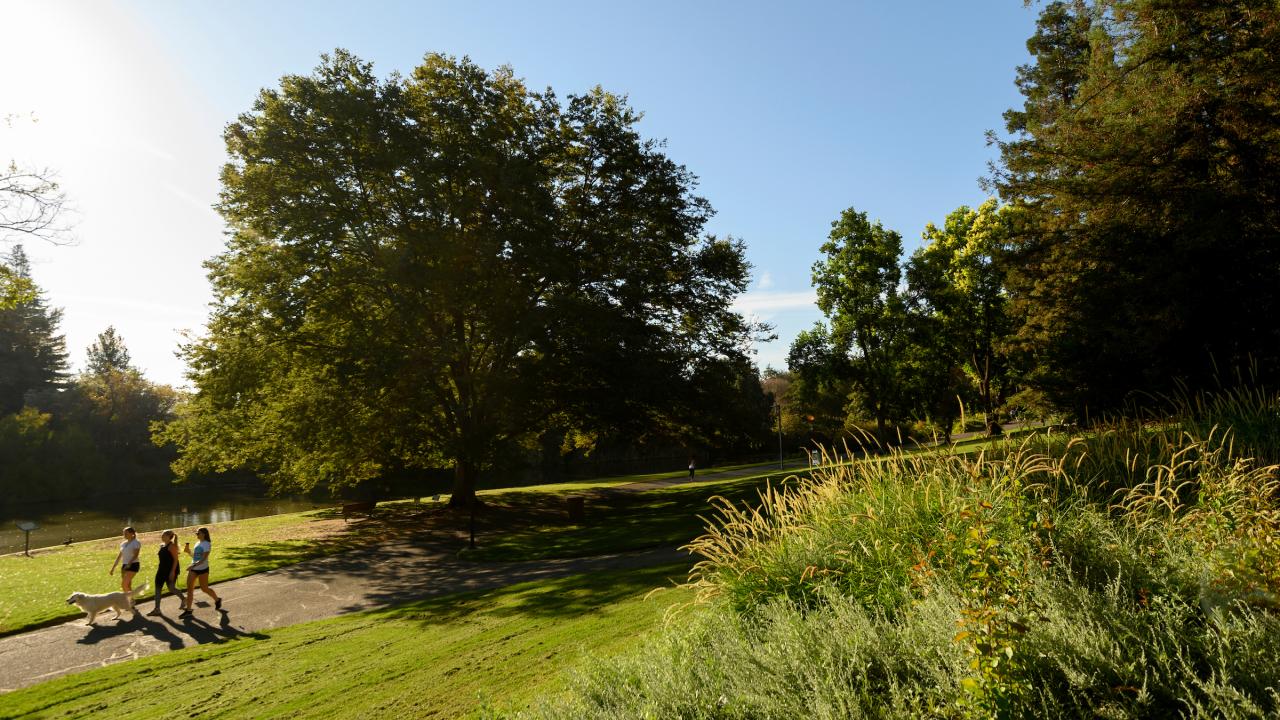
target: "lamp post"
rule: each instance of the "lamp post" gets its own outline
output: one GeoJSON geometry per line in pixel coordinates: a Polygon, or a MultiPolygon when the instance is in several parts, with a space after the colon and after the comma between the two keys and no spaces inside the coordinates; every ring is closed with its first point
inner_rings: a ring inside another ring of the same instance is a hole
{"type": "Polygon", "coordinates": [[[775,408],[777,416],[777,424],[779,448],[779,458],[780,470],[784,470],[785,468],[783,449],[782,422],[781,408],[780,404],[775,403],[775,408]]]}
{"type": "Polygon", "coordinates": [[[815,460],[816,453],[813,429],[814,415],[810,414],[806,416],[808,426],[808,440],[806,448],[806,454],[809,460],[808,465],[813,468],[816,465],[815,460]]]}

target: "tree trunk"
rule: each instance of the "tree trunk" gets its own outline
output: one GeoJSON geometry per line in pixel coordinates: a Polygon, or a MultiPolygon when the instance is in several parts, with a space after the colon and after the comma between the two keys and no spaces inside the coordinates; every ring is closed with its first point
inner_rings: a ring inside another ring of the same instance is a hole
{"type": "Polygon", "coordinates": [[[455,464],[455,480],[448,507],[459,508],[469,508],[476,500],[475,490],[478,472],[476,465],[472,462],[464,460],[458,460],[455,464]]]}

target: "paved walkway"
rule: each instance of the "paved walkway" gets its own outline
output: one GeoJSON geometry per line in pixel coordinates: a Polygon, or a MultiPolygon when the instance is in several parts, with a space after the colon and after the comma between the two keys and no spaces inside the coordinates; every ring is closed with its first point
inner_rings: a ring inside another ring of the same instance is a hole
{"type": "Polygon", "coordinates": [[[194,618],[178,619],[179,601],[171,596],[162,601],[163,617],[144,616],[154,606],[150,600],[139,605],[140,612],[116,622],[111,614],[100,615],[93,627],[86,626],[83,619],[0,639],[0,694],[67,674],[171,650],[244,636],[261,637],[262,631],[312,620],[381,607],[434,595],[496,588],[516,583],[588,572],[649,566],[689,558],[687,554],[667,548],[587,558],[501,563],[461,562],[452,554],[410,545],[391,545],[355,556],[348,555],[322,558],[214,585],[223,602],[223,612],[217,612],[198,590],[194,618]]]}

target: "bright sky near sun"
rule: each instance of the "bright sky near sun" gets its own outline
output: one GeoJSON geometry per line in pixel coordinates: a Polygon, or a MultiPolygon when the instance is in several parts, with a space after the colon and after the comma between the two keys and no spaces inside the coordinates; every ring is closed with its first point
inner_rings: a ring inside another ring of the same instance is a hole
{"type": "Polygon", "coordinates": [[[780,340],[758,347],[758,365],[781,367],[794,334],[818,321],[809,271],[839,211],[852,205],[902,233],[910,253],[927,221],[939,222],[953,208],[985,199],[977,183],[994,151],[984,143],[984,130],[1002,128],[1001,113],[1020,99],[1012,82],[1038,9],[1014,0],[774,3],[732,2],[243,2],[187,3],[156,0],[0,0],[0,115],[20,116],[0,129],[0,161],[53,168],[76,210],[75,245],[56,247],[28,241],[35,278],[52,306],[65,309],[62,326],[75,367],[98,332],[113,324],[124,338],[136,363],[154,381],[184,386],[183,363],[175,354],[184,331],[200,334],[211,296],[201,263],[223,249],[223,225],[211,206],[217,198],[223,127],[284,74],[310,72],[322,53],[342,46],[375,63],[378,72],[408,71],[429,51],[468,56],[487,68],[509,63],[533,88],[552,87],[562,96],[602,84],[645,113],[642,133],[667,140],[668,155],[700,176],[699,192],[718,210],[709,231],[743,238],[756,271],[751,289],[738,303],[741,310],[775,325],[780,340]]]}

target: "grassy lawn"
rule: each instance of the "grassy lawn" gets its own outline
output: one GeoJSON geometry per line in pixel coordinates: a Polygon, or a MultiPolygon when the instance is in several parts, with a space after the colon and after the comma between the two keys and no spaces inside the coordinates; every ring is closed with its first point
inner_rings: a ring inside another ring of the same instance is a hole
{"type": "Polygon", "coordinates": [[[478,549],[464,554],[466,558],[484,561],[507,561],[588,556],[659,546],[675,547],[690,541],[702,532],[705,524],[701,518],[710,512],[709,498],[717,495],[739,502],[756,500],[758,491],[770,480],[776,485],[792,474],[772,473],[743,478],[701,482],[638,492],[586,493],[584,521],[569,522],[565,506],[566,493],[521,492],[493,493],[485,496],[486,507],[479,522],[478,549]]]}
{"type": "MultiPolygon", "coordinates": [[[[465,529],[465,516],[445,512],[440,504],[382,503],[375,520],[347,523],[332,510],[317,510],[212,524],[214,582],[230,580],[361,546],[373,538],[384,540],[387,532],[465,529]]],[[[107,592],[119,589],[119,577],[106,574],[118,549],[119,537],[35,550],[31,558],[15,555],[0,555],[0,636],[83,615],[77,608],[66,606],[65,599],[72,591],[107,592]]],[[[619,538],[599,545],[597,535],[579,533],[555,519],[563,515],[563,497],[570,492],[646,480],[684,476],[680,472],[630,476],[481,493],[495,507],[481,519],[497,533],[504,527],[541,523],[555,526],[562,538],[556,547],[519,547],[524,543],[539,542],[540,533],[526,533],[512,539],[493,538],[495,549],[476,559],[495,560],[598,554],[655,545],[665,539],[619,538]]],[[[152,582],[159,533],[143,533],[142,572],[135,579],[135,586],[152,582]]],[[[701,506],[688,505],[685,517],[654,518],[659,524],[692,526],[688,538],[669,531],[665,535],[682,541],[692,537],[700,525],[691,517],[701,506]]],[[[685,512],[681,505],[658,501],[652,505],[670,512],[685,512]]],[[[177,529],[180,543],[194,538],[194,527],[177,529]]],[[[154,587],[139,597],[153,596],[154,587]]],[[[635,511],[647,511],[643,502],[635,511]]]]}
{"type": "Polygon", "coordinates": [[[596,658],[638,645],[646,632],[660,625],[666,608],[691,599],[687,590],[672,590],[644,599],[650,590],[684,578],[684,564],[588,575],[516,585],[494,591],[439,597],[385,609],[297,625],[265,633],[264,639],[240,639],[161,654],[68,676],[0,697],[0,718],[140,717],[185,717],[254,718],[453,717],[475,712],[483,705],[513,709],[560,688],[565,670],[589,653],[596,658]]]}
{"type": "MultiPolygon", "coordinates": [[[[695,538],[702,530],[710,496],[721,495],[737,502],[752,501],[767,481],[778,483],[785,477],[807,474],[807,470],[776,471],[765,465],[706,468],[701,474],[759,468],[761,474],[741,478],[713,479],[642,492],[597,492],[619,484],[641,481],[684,478],[683,471],[481,492],[486,506],[478,518],[478,550],[465,555],[477,561],[507,561],[596,555],[664,545],[675,547],[695,538]],[[567,521],[564,497],[573,494],[588,495],[586,520],[575,523],[567,521]]],[[[370,538],[385,539],[386,533],[445,529],[447,534],[466,527],[465,514],[446,512],[440,504],[383,503],[375,520],[347,524],[330,509],[241,520],[210,525],[214,541],[214,580],[224,581],[339,552],[368,543],[370,538]]],[[[120,543],[118,537],[38,550],[31,559],[14,554],[0,557],[0,636],[82,615],[64,602],[72,591],[107,592],[118,588],[119,578],[106,575],[120,543]]],[[[143,571],[134,583],[151,582],[159,533],[140,534],[143,545],[143,571]]],[[[983,439],[960,445],[952,452],[974,452],[1000,442],[983,439]]],[[[193,540],[194,528],[179,529],[180,541],[193,540]]]]}
{"type": "MultiPolygon", "coordinates": [[[[70,592],[108,592],[119,589],[119,568],[114,576],[107,575],[118,549],[120,538],[110,538],[33,551],[31,558],[19,554],[0,556],[0,635],[6,635],[31,627],[80,616],[82,612],[64,602],[70,592]]],[[[399,519],[396,510],[384,511],[380,521],[347,523],[332,510],[317,510],[227,522],[210,525],[215,550],[212,556],[214,581],[222,581],[249,575],[323,555],[339,552],[360,542],[372,532],[385,531],[385,523],[399,519]]],[[[159,532],[140,534],[142,570],[134,581],[135,588],[153,580],[159,539],[159,532]]],[[[194,528],[178,528],[179,542],[194,541],[194,528]]],[[[184,587],[185,577],[179,579],[179,587],[184,587]]],[[[151,597],[153,587],[142,597],[151,597]]],[[[184,569],[189,558],[183,557],[184,569]]]]}
{"type": "MultiPolygon", "coordinates": [[[[687,477],[687,470],[672,471],[596,478],[577,479],[556,483],[481,490],[478,494],[485,496],[499,494],[531,492],[535,493],[568,492],[613,487],[633,483],[673,480],[681,480],[687,477]]],[[[716,466],[696,469],[699,477],[720,473],[744,471],[754,469],[761,473],[767,473],[777,465],[776,460],[754,463],[716,466]]],[[[788,467],[796,467],[803,461],[797,456],[787,457],[788,467]]]]}
{"type": "MultiPolygon", "coordinates": [[[[761,473],[739,478],[706,480],[639,492],[596,492],[616,483],[539,486],[502,491],[494,489],[483,494],[486,506],[478,520],[478,549],[464,554],[466,558],[483,561],[507,561],[588,556],[658,546],[680,546],[701,534],[705,526],[704,518],[711,510],[708,499],[718,495],[739,504],[758,502],[758,493],[768,482],[777,486],[789,478],[805,478],[810,472],[806,467],[779,471],[767,465],[737,466],[731,469],[758,468],[761,473]],[[576,494],[585,495],[586,516],[581,522],[569,522],[564,498],[576,494]]],[[[946,449],[921,448],[904,450],[908,454],[939,452],[970,454],[1022,441],[1032,431],[1019,431],[1003,438],[973,438],[946,449]]],[[[853,460],[854,463],[891,461],[889,456],[853,460]]],[[[656,479],[685,477],[683,473],[669,473],[656,479]]],[[[730,469],[717,467],[706,474],[730,469]]]]}

